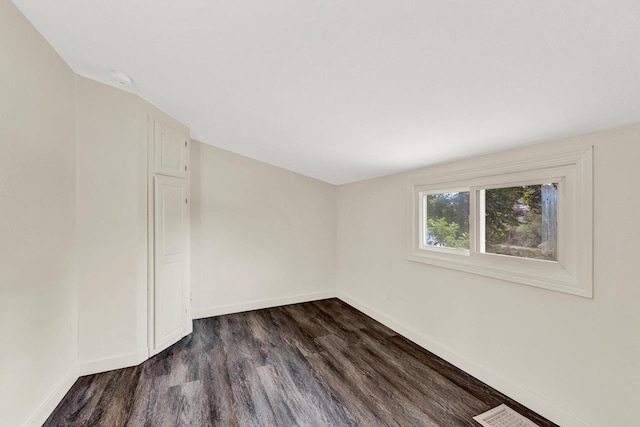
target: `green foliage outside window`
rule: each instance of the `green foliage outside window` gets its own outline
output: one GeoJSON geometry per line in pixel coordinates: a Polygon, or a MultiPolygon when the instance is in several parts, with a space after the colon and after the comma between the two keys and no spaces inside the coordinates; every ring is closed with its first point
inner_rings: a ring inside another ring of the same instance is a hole
{"type": "MultiPolygon", "coordinates": [[[[485,191],[485,238],[486,252],[490,253],[550,260],[556,260],[556,231],[555,226],[556,222],[557,184],[533,185],[491,189],[485,191]],[[542,201],[545,192],[546,202],[542,201]]],[[[433,194],[427,196],[426,244],[436,246],[469,249],[469,192],[433,194]]]]}
{"type": "Polygon", "coordinates": [[[456,222],[447,223],[446,218],[442,217],[441,218],[435,219],[431,218],[427,220],[429,234],[431,239],[435,243],[430,243],[445,247],[458,248],[464,248],[469,249],[469,236],[468,232],[459,232],[460,227],[456,222]]]}
{"type": "Polygon", "coordinates": [[[426,244],[444,247],[469,249],[469,192],[458,192],[454,193],[445,193],[430,195],[427,196],[427,229],[426,244]]]}

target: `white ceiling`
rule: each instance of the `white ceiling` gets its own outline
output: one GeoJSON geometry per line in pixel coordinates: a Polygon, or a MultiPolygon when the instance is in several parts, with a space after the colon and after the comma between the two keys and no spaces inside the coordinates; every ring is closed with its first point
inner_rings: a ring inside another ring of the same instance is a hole
{"type": "Polygon", "coordinates": [[[510,147],[592,131],[640,120],[640,0],[107,0],[13,0],[23,12],[78,74],[112,84],[108,70],[119,69],[134,78],[134,91],[190,126],[195,139],[335,184],[339,184],[510,147]]]}

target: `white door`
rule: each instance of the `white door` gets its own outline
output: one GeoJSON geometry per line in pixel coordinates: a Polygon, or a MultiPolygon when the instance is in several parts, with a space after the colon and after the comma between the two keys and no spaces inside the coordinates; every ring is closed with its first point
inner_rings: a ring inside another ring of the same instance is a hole
{"type": "Polygon", "coordinates": [[[174,177],[187,178],[187,138],[184,133],[170,126],[155,120],[154,127],[155,165],[155,173],[174,177]]]}
{"type": "Polygon", "coordinates": [[[155,354],[176,342],[191,331],[184,330],[187,322],[188,278],[189,261],[188,252],[189,218],[188,193],[187,180],[156,175],[154,181],[154,261],[153,312],[153,341],[151,353],[155,354]]]}

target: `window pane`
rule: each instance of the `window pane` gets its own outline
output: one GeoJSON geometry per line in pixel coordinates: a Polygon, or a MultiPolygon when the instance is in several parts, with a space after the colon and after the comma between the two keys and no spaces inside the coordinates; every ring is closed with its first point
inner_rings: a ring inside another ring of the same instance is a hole
{"type": "Polygon", "coordinates": [[[557,261],[557,183],[502,188],[485,190],[485,252],[520,257],[557,261]]]}
{"type": "Polygon", "coordinates": [[[424,210],[426,214],[424,219],[425,223],[425,229],[424,244],[432,246],[469,249],[469,191],[465,192],[443,193],[438,194],[428,195],[425,198],[424,210]]]}

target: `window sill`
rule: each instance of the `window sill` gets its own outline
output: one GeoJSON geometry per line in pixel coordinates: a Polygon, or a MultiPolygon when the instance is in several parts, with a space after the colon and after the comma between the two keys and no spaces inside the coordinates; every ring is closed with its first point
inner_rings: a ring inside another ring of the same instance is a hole
{"type": "Polygon", "coordinates": [[[432,254],[427,251],[422,250],[408,254],[407,260],[465,272],[507,281],[561,292],[588,298],[592,298],[592,292],[591,288],[586,289],[580,284],[580,280],[568,271],[557,262],[532,259],[523,259],[506,256],[487,254],[432,254]]]}

